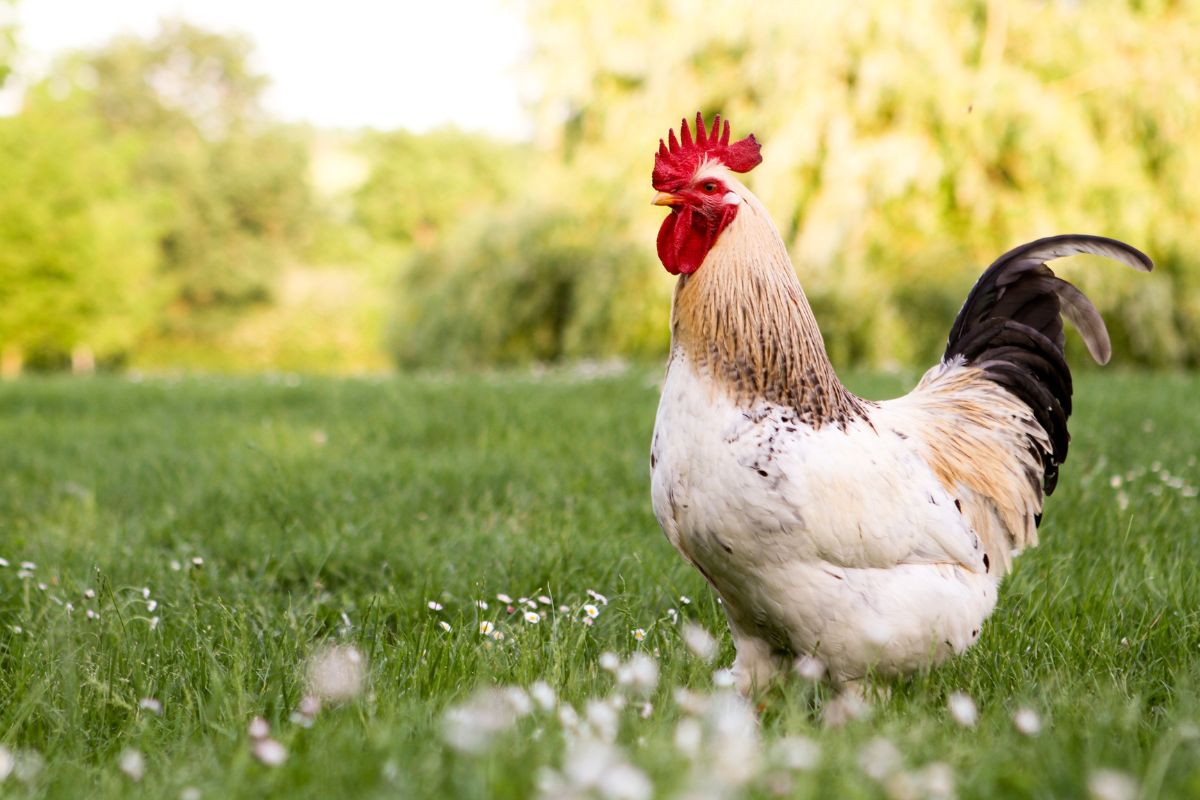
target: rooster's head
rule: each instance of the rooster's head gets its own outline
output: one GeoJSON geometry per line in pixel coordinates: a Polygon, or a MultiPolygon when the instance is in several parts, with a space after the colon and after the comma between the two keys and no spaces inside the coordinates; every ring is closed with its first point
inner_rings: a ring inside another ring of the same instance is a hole
{"type": "Polygon", "coordinates": [[[735,217],[743,198],[728,185],[732,179],[731,172],[746,173],[762,162],[760,147],[753,134],[730,145],[730,125],[716,115],[708,132],[701,113],[697,113],[694,140],[686,119],[682,121],[680,139],[671,129],[667,143],[661,140],[652,175],[652,185],[657,191],[653,201],[657,205],[669,206],[672,212],[663,222],[657,241],[658,255],[670,274],[690,274],[697,270],[723,230],[735,217]]]}

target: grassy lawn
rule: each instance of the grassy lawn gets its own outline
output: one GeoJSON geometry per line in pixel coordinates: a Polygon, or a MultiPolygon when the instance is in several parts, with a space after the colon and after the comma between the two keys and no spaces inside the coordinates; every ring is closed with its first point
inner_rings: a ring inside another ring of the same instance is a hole
{"type": "MultiPolygon", "coordinates": [[[[586,379],[574,373],[380,380],[262,379],[32,380],[0,385],[0,568],[0,746],[15,760],[0,797],[520,797],[559,793],[547,768],[583,779],[591,763],[607,796],[644,796],[633,763],[664,797],[699,788],[713,795],[742,779],[748,796],[905,797],[906,777],[937,761],[952,771],[958,797],[1082,797],[1100,768],[1128,773],[1145,797],[1200,797],[1200,447],[1200,378],[1097,372],[1078,376],[1071,454],[1042,524],[1042,546],[1020,558],[980,642],[966,657],[873,696],[869,716],[832,729],[822,722],[830,691],[798,679],[764,697],[758,728],[745,731],[675,690],[715,693],[713,672],[733,659],[720,608],[698,575],[680,560],[660,533],[649,506],[647,460],[658,373],[638,371],[586,379]],[[351,701],[296,716],[307,690],[305,661],[332,641],[355,645],[368,665],[365,690],[351,701]],[[538,707],[506,728],[495,697],[473,695],[482,684],[530,686],[540,679],[599,733],[563,744],[570,712],[538,707]],[[607,650],[625,659],[638,650],[657,658],[658,684],[643,700],[599,664],[607,650]],[[464,720],[487,746],[471,754],[446,744],[445,710],[465,702],[464,720]],[[254,757],[248,725],[263,716],[288,758],[272,767],[254,757]],[[719,634],[720,648],[712,665],[689,652],[680,633],[685,620],[719,634]],[[778,740],[821,747],[817,766],[801,769],[778,764],[778,740]],[[979,722],[969,729],[955,722],[946,700],[961,690],[978,704],[979,722]],[[504,595],[552,600],[536,624],[495,598],[504,595]],[[1020,707],[1037,712],[1040,735],[1020,733],[1011,718],[1020,707]],[[588,603],[598,606],[594,625],[583,624],[588,603]],[[480,635],[485,620],[505,638],[480,635]],[[602,730],[616,723],[615,751],[602,730]],[[703,733],[693,757],[687,739],[703,733]]],[[[898,379],[864,377],[852,385],[870,397],[902,391],[898,379]]]]}

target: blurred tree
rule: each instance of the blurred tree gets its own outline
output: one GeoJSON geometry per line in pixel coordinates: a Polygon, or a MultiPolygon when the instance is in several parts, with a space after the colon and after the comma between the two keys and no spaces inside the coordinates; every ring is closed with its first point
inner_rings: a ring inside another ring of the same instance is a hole
{"type": "Polygon", "coordinates": [[[105,137],[100,123],[77,97],[51,98],[43,87],[30,92],[22,114],[0,119],[0,248],[0,345],[4,351],[4,372],[12,375],[25,362],[37,366],[57,366],[72,358],[77,369],[90,371],[96,359],[113,359],[123,354],[151,322],[156,306],[151,280],[156,264],[155,232],[144,203],[129,190],[133,162],[127,149],[105,137]]]}
{"type": "Polygon", "coordinates": [[[15,16],[16,0],[0,0],[0,88],[4,85],[11,71],[11,62],[16,49],[16,31],[15,16]]]}
{"type": "Polygon", "coordinates": [[[453,130],[442,130],[427,134],[416,134],[402,131],[367,134],[363,149],[369,164],[369,175],[355,194],[355,218],[375,238],[403,245],[417,244],[430,245],[437,236],[481,207],[501,205],[522,191],[530,162],[527,148],[453,130]]]}
{"type": "Polygon", "coordinates": [[[1148,363],[1200,363],[1200,256],[1191,244],[1200,218],[1200,149],[1194,145],[1200,110],[1200,3],[986,1],[757,4],[750,14],[743,2],[615,0],[606,4],[530,0],[529,16],[535,51],[531,69],[544,94],[537,110],[539,139],[589,197],[606,197],[606,235],[631,237],[649,252],[660,217],[644,208],[653,153],[660,135],[696,110],[724,113],[740,135],[753,130],[764,143],[765,163],[748,178],[779,224],[837,361],[927,361],[939,353],[950,320],[980,268],[1016,242],[1060,232],[1095,232],[1121,237],[1148,250],[1161,267],[1149,280],[1111,268],[1072,274],[1106,312],[1118,351],[1148,363]],[[616,229],[622,219],[639,220],[626,231],[616,229]]]}
{"type": "Polygon", "coordinates": [[[653,296],[644,285],[648,274],[646,256],[624,240],[608,239],[599,234],[596,220],[567,209],[513,202],[509,207],[474,217],[410,255],[402,274],[400,306],[390,332],[391,349],[400,367],[458,367],[658,351],[662,345],[660,330],[665,328],[667,307],[640,307],[637,299],[653,296]],[[652,325],[640,325],[627,314],[630,303],[652,325]]]}
{"type": "Polygon", "coordinates": [[[271,122],[259,103],[267,80],[249,67],[251,44],[244,37],[211,33],[185,23],[169,21],[154,38],[119,37],[97,51],[80,53],[64,61],[47,83],[52,87],[68,86],[86,96],[111,137],[131,143],[136,151],[133,184],[152,202],[160,234],[160,273],[171,299],[163,326],[166,335],[203,336],[227,326],[230,315],[270,299],[282,262],[302,244],[313,216],[309,189],[306,132],[271,122]]]}

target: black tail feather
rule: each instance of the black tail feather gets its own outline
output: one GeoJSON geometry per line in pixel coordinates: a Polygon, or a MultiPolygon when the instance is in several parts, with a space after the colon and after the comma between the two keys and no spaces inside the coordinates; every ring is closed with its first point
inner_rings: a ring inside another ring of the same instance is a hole
{"type": "Polygon", "coordinates": [[[951,329],[943,361],[959,358],[982,369],[985,374],[1028,405],[1051,441],[1048,453],[1031,441],[1031,447],[1043,462],[1042,486],[1047,495],[1055,489],[1059,466],[1066,458],[1069,442],[1067,421],[1071,412],[1072,380],[1064,353],[1065,337],[1062,319],[1064,315],[1079,329],[1094,359],[1106,364],[1112,349],[1102,318],[1091,303],[1077,288],[1055,276],[1045,262],[1059,257],[1087,253],[1104,256],[1148,273],[1153,264],[1145,254],[1119,241],[1099,236],[1063,235],[1034,241],[1015,248],[999,258],[984,272],[968,296],[951,329]]]}

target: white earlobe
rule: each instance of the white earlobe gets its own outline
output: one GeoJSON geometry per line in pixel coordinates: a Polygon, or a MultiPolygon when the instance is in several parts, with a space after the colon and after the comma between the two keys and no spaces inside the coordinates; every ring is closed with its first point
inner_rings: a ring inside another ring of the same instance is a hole
{"type": "Polygon", "coordinates": [[[742,204],[742,199],[739,195],[732,191],[725,193],[723,200],[726,204],[736,206],[742,204]]]}

